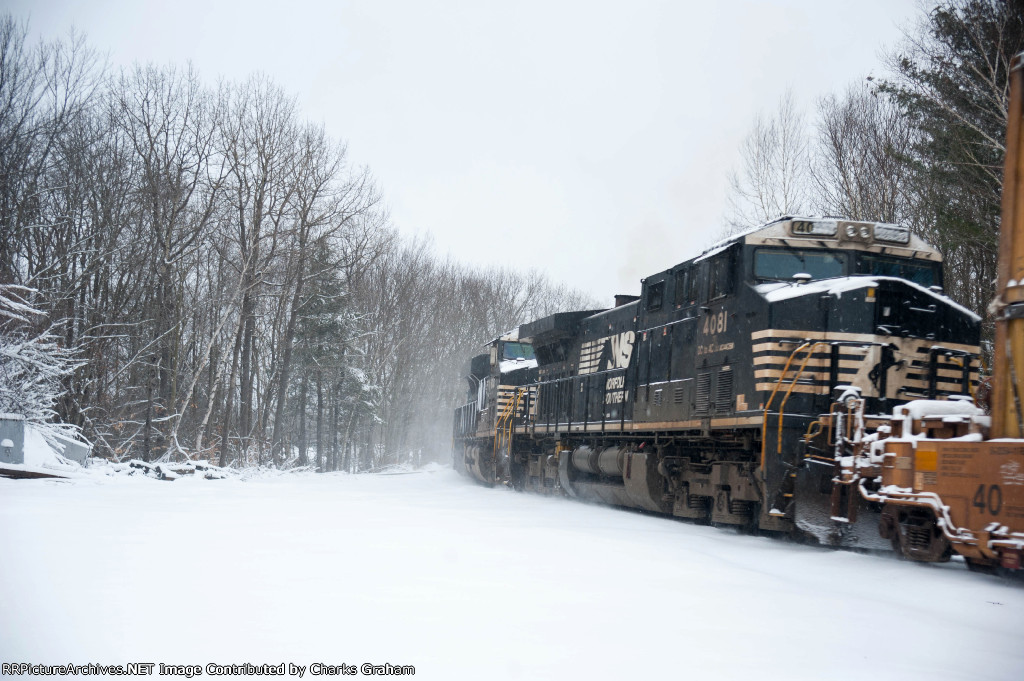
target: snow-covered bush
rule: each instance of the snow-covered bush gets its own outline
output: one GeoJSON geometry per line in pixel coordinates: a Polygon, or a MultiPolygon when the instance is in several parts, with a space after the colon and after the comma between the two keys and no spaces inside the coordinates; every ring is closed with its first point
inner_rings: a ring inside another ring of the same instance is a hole
{"type": "Polygon", "coordinates": [[[36,424],[45,435],[64,428],[53,423],[55,402],[65,392],[61,381],[81,364],[75,357],[73,352],[61,346],[59,337],[54,334],[52,326],[41,332],[33,332],[33,322],[43,318],[45,314],[28,303],[28,299],[35,291],[26,287],[0,284],[0,413],[15,413],[24,415],[27,422],[36,424]]]}

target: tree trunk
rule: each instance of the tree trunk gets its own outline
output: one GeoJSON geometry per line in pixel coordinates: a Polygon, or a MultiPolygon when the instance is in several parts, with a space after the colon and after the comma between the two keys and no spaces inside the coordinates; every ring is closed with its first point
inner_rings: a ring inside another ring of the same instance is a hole
{"type": "Polygon", "coordinates": [[[322,378],[322,374],[319,370],[317,373],[317,417],[316,432],[317,468],[319,472],[324,472],[323,444],[323,401],[322,378]]]}
{"type": "MultiPolygon", "coordinates": [[[[304,254],[300,254],[298,266],[299,270],[284,338],[282,339],[283,349],[277,402],[274,420],[272,440],[275,460],[280,453],[284,430],[284,415],[287,398],[287,388],[290,376],[293,341],[296,331],[297,321],[304,281],[305,277],[302,271],[304,264],[304,254]]],[[[304,243],[300,243],[300,248],[304,248],[304,243]]]]}
{"type": "Polygon", "coordinates": [[[238,425],[240,440],[240,445],[242,452],[247,454],[252,423],[251,419],[252,411],[253,378],[254,370],[252,363],[253,347],[255,332],[255,317],[254,310],[255,304],[250,290],[246,290],[242,303],[242,324],[239,408],[238,425]]]}
{"type": "Polygon", "coordinates": [[[239,358],[242,335],[242,325],[240,320],[233,349],[231,369],[229,379],[225,385],[226,403],[223,415],[221,441],[220,466],[224,468],[227,464],[228,444],[233,405],[234,387],[239,358]]]}
{"type": "Polygon", "coordinates": [[[307,377],[304,373],[302,380],[300,392],[299,409],[299,464],[302,466],[308,465],[306,427],[306,416],[307,386],[308,382],[307,377]]]}

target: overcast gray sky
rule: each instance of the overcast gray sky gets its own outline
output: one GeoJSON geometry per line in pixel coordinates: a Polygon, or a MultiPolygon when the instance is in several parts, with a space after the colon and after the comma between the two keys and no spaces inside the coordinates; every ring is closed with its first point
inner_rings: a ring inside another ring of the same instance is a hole
{"type": "Polygon", "coordinates": [[[324,123],[333,137],[347,140],[352,161],[372,168],[398,228],[406,234],[431,234],[437,251],[464,261],[539,269],[608,303],[615,293],[638,293],[640,278],[691,257],[719,235],[724,223],[729,170],[738,164],[737,148],[759,110],[770,114],[787,88],[809,112],[818,97],[882,70],[881,52],[900,41],[900,28],[916,20],[915,0],[630,1],[517,2],[381,0],[357,2],[180,0],[148,3],[130,0],[2,0],[18,18],[30,17],[34,34],[53,38],[74,26],[117,67],[137,61],[193,63],[205,78],[241,80],[256,70],[264,72],[297,97],[305,117],[324,123]]]}

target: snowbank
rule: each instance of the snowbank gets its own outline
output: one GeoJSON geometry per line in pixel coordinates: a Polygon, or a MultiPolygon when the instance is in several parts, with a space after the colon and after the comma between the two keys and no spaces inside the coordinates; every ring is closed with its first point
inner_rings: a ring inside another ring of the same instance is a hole
{"type": "Polygon", "coordinates": [[[171,664],[414,664],[417,679],[785,679],[789,681],[888,679],[940,681],[947,679],[1019,680],[1024,669],[1024,587],[966,571],[962,562],[924,566],[887,557],[829,550],[559,499],[475,486],[446,469],[431,467],[431,472],[367,475],[302,473],[208,482],[189,476],[170,484],[142,476],[83,477],[72,481],[0,481],[0,556],[4,556],[0,596],[0,660],[56,664],[148,661],[171,664]],[[856,643],[851,647],[821,638],[827,630],[856,643]],[[896,644],[881,631],[901,632],[896,644]]]}

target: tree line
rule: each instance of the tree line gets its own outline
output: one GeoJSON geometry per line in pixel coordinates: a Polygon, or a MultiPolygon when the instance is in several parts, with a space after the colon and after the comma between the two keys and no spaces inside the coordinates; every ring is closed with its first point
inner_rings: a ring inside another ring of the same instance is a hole
{"type": "Polygon", "coordinates": [[[302,118],[295,99],[264,76],[208,87],[191,67],[140,65],[113,72],[81,36],[29,44],[27,23],[0,16],[0,367],[0,411],[22,411],[38,423],[54,418],[81,428],[102,456],[151,460],[201,457],[227,464],[315,465],[319,470],[362,470],[415,453],[426,460],[445,456],[453,406],[462,393],[460,365],[486,341],[526,320],[564,309],[592,305],[583,295],[555,284],[539,273],[469,266],[438,257],[424,240],[403,239],[395,232],[369,170],[352,164],[344,144],[302,118]]]}
{"type": "Polygon", "coordinates": [[[945,289],[950,296],[985,318],[994,290],[1009,93],[1008,75],[1012,60],[1024,47],[1024,3],[1019,0],[948,0],[923,10],[916,23],[904,30],[904,42],[886,56],[887,78],[869,77],[840,94],[821,97],[809,122],[788,92],[772,115],[759,115],[741,146],[741,164],[731,176],[730,226],[733,231],[786,214],[817,214],[902,224],[940,248],[945,257],[945,289]]]}
{"type": "MultiPolygon", "coordinates": [[[[111,71],[81,36],[29,44],[27,26],[7,14],[0,24],[0,411],[22,411],[38,423],[56,419],[81,427],[100,455],[146,459],[204,457],[223,464],[311,464],[322,470],[360,470],[408,456],[445,457],[452,407],[462,393],[460,367],[484,342],[521,323],[563,309],[597,307],[584,295],[558,286],[539,273],[469,266],[436,256],[427,242],[397,235],[369,170],[353,165],[342,142],[303,118],[294,98],[263,76],[208,87],[191,67],[143,65],[111,71]]],[[[952,0],[925,11],[887,61],[890,73],[820,99],[810,122],[786,95],[774,114],[757,118],[741,149],[742,163],[732,178],[732,227],[747,227],[783,214],[809,213],[902,223],[944,250],[947,293],[982,315],[991,297],[997,247],[1010,61],[1024,46],[1024,0],[952,0]]]]}

